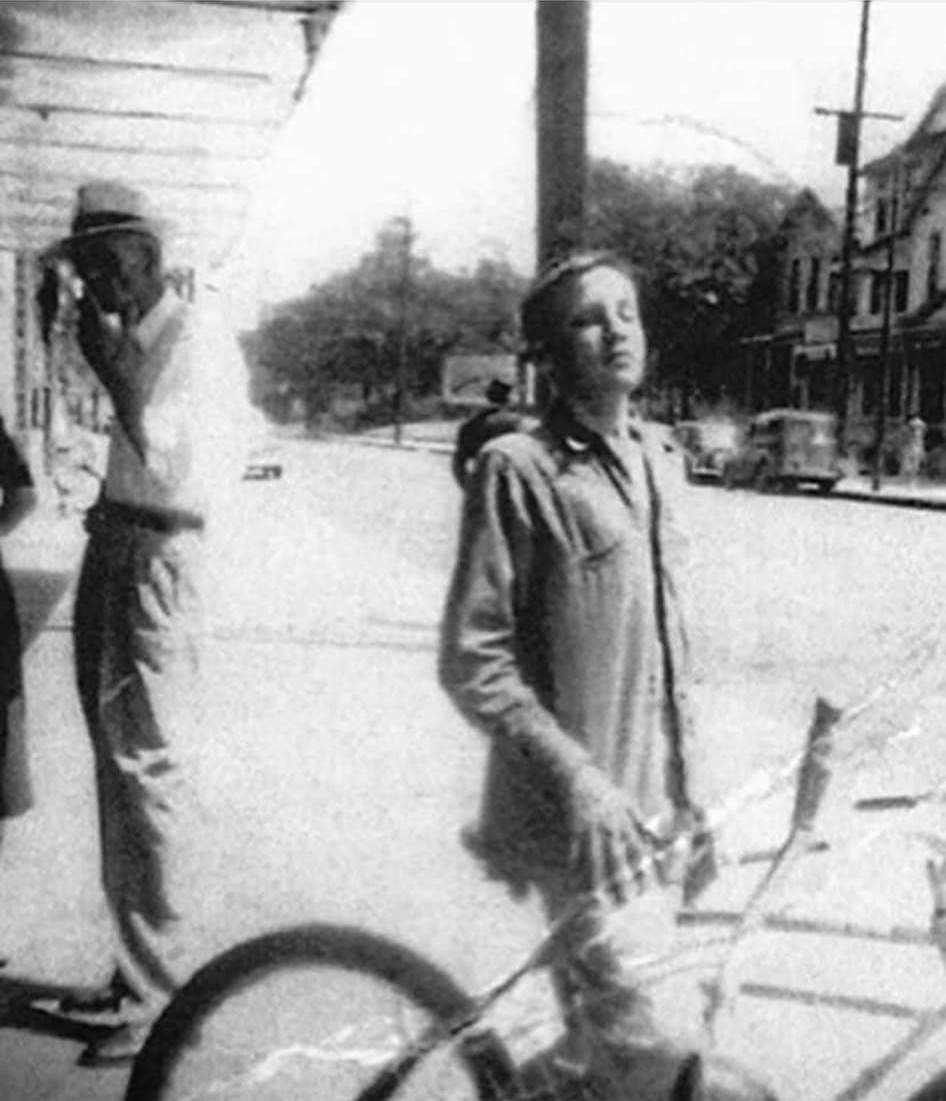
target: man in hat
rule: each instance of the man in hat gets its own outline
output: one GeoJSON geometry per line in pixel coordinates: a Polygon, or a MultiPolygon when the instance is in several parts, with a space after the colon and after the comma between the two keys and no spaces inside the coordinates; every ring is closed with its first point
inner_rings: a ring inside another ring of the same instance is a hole
{"type": "Polygon", "coordinates": [[[507,407],[514,387],[503,380],[494,377],[486,388],[485,396],[489,404],[469,417],[460,427],[457,432],[452,463],[452,472],[457,483],[463,490],[467,486],[475,460],[482,447],[491,439],[523,427],[523,418],[507,407]]]}
{"type": "Polygon", "coordinates": [[[161,229],[139,192],[120,183],[99,181],[80,187],[70,236],[57,246],[58,261],[74,269],[78,291],[77,337],[83,355],[110,395],[114,416],[101,498],[87,515],[88,540],[77,591],[74,635],[78,689],[93,748],[100,817],[103,885],[114,920],[119,985],[138,1003],[134,1020],[83,1053],[82,1063],[93,1065],[130,1060],[169,996],[201,962],[199,929],[206,920],[207,871],[214,847],[191,767],[201,735],[200,650],[205,531],[218,498],[239,478],[246,397],[245,368],[234,338],[209,302],[198,308],[177,295],[164,278],[161,229]]]}
{"type": "Polygon", "coordinates": [[[681,551],[685,547],[672,505],[683,468],[658,431],[634,413],[644,378],[645,346],[635,282],[613,256],[579,253],[558,263],[541,278],[522,306],[523,329],[533,361],[550,371],[556,396],[538,428],[496,438],[484,447],[467,490],[457,557],[441,630],[440,682],[466,718],[490,739],[481,821],[466,841],[491,872],[519,891],[536,890],[551,922],[563,926],[553,973],[568,1027],[567,1059],[609,1087],[622,1083],[620,1096],[668,1096],[686,1041],[666,1038],[662,1019],[642,988],[634,959],[667,949],[647,940],[648,931],[672,939],[674,893],[695,883],[696,862],[683,841],[701,831],[693,737],[686,697],[687,656],[681,551]],[[613,921],[646,879],[660,890],[632,906],[630,927],[613,921]],[[642,1080],[666,1073],[665,1092],[647,1092],[642,1080]]]}

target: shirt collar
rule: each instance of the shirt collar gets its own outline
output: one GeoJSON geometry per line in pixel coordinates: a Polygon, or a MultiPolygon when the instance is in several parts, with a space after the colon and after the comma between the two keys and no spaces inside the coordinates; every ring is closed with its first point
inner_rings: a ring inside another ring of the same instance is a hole
{"type": "Polygon", "coordinates": [[[166,287],[160,299],[144,316],[139,322],[135,330],[135,336],[143,352],[147,353],[152,348],[165,324],[177,311],[182,304],[182,300],[171,287],[166,287]]]}
{"type": "MultiPolygon", "coordinates": [[[[565,402],[558,400],[553,403],[546,417],[546,424],[566,452],[574,456],[591,454],[608,462],[624,465],[603,436],[577,419],[572,410],[565,402]]],[[[630,438],[638,442],[642,441],[638,417],[633,415],[628,419],[627,426],[630,438]]]]}

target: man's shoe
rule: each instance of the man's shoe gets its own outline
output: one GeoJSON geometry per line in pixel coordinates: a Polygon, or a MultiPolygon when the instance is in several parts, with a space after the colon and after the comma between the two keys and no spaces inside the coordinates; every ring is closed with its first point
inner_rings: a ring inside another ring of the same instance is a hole
{"type": "Polygon", "coordinates": [[[101,1040],[94,1041],[87,1045],[79,1057],[78,1065],[85,1067],[100,1067],[126,1065],[131,1064],[145,1043],[151,1027],[151,1022],[134,1022],[124,1024],[101,1040]]]}

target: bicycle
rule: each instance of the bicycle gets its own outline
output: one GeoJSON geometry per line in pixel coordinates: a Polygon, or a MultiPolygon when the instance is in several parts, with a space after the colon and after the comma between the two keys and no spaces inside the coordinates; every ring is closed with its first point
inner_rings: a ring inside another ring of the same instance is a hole
{"type": "MultiPolygon", "coordinates": [[[[409,948],[369,932],[344,926],[313,924],[263,934],[217,956],[193,975],[156,1023],[132,1070],[125,1101],[164,1101],[224,1097],[227,1101],[305,1098],[316,1101],[380,1101],[411,1096],[436,1101],[589,1098],[580,1079],[552,1075],[547,1065],[512,1056],[517,1026],[502,1036],[496,1022],[508,997],[524,978],[547,965],[561,927],[556,925],[512,973],[478,997],[465,992],[442,969],[409,948]],[[265,1016],[278,1003],[281,1018],[273,1040],[263,1037],[265,1016]],[[299,1043],[287,1040],[287,1025],[302,1024],[299,1043]],[[314,977],[315,993],[303,997],[301,987],[314,977]],[[387,1010],[378,1010],[379,989],[387,1010]],[[301,1019],[291,1020],[301,1003],[301,1019]],[[543,1075],[528,1077],[539,1065],[543,1075]],[[332,989],[341,982],[342,997],[332,989]]],[[[749,935],[765,927],[804,931],[804,923],[774,916],[764,908],[800,860],[826,847],[814,835],[815,820],[828,786],[830,753],[839,728],[858,717],[868,704],[841,712],[819,700],[804,751],[768,781],[769,792],[798,775],[794,806],[787,839],[776,851],[749,857],[771,865],[741,913],[681,913],[680,924],[692,928],[729,925],[722,961],[708,989],[707,1021],[710,1033],[745,991],[735,966],[739,948],[749,935]]],[[[932,932],[922,934],[946,958],[946,852],[928,870],[935,908],[932,932]]],[[[701,1059],[684,1059],[664,1096],[667,1101],[694,1101],[701,1097],[701,1059]]],[[[855,1101],[889,1074],[902,1050],[873,1061],[838,1097],[855,1101]]],[[[750,781],[749,788],[715,816],[714,826],[760,792],[750,781]]],[[[945,1101],[946,1086],[936,1078],[913,1101],[945,1101]]],[[[940,1010],[917,1025],[918,1039],[946,1023],[946,1011],[940,1010]]],[[[833,923],[845,935],[877,936],[876,932],[833,923]]],[[[757,1096],[775,1098],[760,1082],[757,1096]]],[[[911,944],[923,937],[914,930],[911,944]]],[[[831,934],[830,921],[820,931],[831,934]]]]}

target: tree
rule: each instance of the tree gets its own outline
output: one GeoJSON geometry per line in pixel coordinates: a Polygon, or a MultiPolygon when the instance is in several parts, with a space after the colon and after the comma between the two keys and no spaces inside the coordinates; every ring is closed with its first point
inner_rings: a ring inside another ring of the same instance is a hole
{"type": "Polygon", "coordinates": [[[452,349],[483,353],[508,351],[514,345],[517,305],[526,282],[501,255],[480,258],[473,272],[451,273],[439,269],[413,247],[414,228],[403,219],[392,219],[380,228],[373,246],[352,268],[313,286],[305,296],[280,305],[245,342],[247,354],[266,374],[275,387],[286,388],[303,399],[312,416],[324,410],[335,392],[356,388],[365,404],[391,402],[397,389],[399,357],[404,354],[404,387],[408,393],[423,395],[438,391],[443,358],[452,349]]]}
{"type": "Polygon", "coordinates": [[[726,391],[739,356],[739,338],[767,327],[770,298],[766,291],[776,230],[793,195],[784,186],[766,183],[729,166],[706,166],[671,173],[665,170],[636,170],[605,160],[592,162],[589,183],[589,244],[611,249],[630,260],[640,272],[645,321],[657,364],[658,386],[683,392],[685,406],[695,396],[716,400],[726,391]]]}

